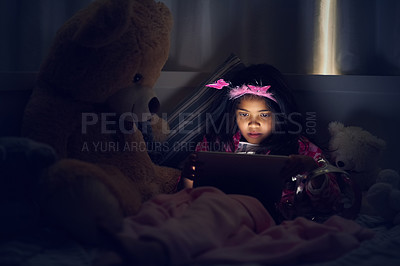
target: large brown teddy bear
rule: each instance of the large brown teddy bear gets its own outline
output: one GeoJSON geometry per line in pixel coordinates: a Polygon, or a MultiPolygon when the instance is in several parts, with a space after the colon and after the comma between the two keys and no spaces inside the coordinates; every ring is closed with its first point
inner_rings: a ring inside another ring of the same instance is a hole
{"type": "MultiPolygon", "coordinates": [[[[52,208],[57,209],[57,202],[66,190],[68,195],[76,194],[77,205],[88,188],[94,183],[93,189],[101,186],[96,197],[101,198],[102,189],[109,191],[116,199],[124,216],[134,214],[142,202],[158,193],[171,193],[174,189],[181,171],[156,165],[150,159],[141,133],[136,126],[137,122],[151,120],[154,127],[154,134],[159,137],[166,133],[156,129],[165,129],[164,122],[155,115],[159,107],[159,103],[153,92],[153,87],[167,59],[169,50],[169,37],[172,26],[172,17],[166,6],[153,0],[95,0],[85,8],[79,11],[59,29],[47,57],[43,62],[39,72],[37,85],[26,108],[23,123],[23,136],[52,145],[62,160],[48,172],[46,190],[45,202],[54,202],[52,208]]],[[[69,208],[72,212],[74,207],[71,201],[69,208]]]]}

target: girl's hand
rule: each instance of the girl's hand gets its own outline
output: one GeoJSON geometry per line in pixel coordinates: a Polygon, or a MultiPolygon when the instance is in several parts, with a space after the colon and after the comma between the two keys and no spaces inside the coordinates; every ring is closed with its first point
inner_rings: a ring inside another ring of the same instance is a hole
{"type": "Polygon", "coordinates": [[[197,153],[193,153],[188,156],[188,157],[185,162],[181,173],[181,177],[183,182],[183,187],[186,188],[192,188],[193,186],[193,182],[201,170],[201,165],[202,165],[197,159],[197,153]]]}
{"type": "Polygon", "coordinates": [[[193,153],[189,155],[185,162],[181,173],[181,177],[189,179],[194,180],[196,168],[197,160],[197,154],[195,153],[193,153]]]}
{"type": "Polygon", "coordinates": [[[299,174],[303,174],[311,171],[319,167],[319,166],[316,161],[312,158],[308,156],[302,155],[290,155],[287,161],[286,162],[284,167],[281,172],[281,177],[284,181],[299,174]]]}

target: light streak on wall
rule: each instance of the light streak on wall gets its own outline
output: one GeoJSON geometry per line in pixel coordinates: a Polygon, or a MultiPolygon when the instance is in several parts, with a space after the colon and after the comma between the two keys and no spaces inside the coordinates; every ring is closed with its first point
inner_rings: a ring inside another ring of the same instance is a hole
{"type": "Polygon", "coordinates": [[[315,41],[316,39],[314,54],[314,74],[331,75],[335,75],[340,74],[337,67],[336,60],[336,43],[337,5],[337,0],[321,0],[317,2],[317,11],[318,13],[316,18],[317,22],[316,24],[315,41]]]}

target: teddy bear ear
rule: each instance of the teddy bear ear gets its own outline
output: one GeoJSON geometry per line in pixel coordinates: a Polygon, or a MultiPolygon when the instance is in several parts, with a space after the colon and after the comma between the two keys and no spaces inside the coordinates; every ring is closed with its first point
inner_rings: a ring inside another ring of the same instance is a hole
{"type": "Polygon", "coordinates": [[[343,131],[344,127],[344,125],[342,123],[335,121],[331,122],[330,122],[328,126],[328,130],[331,136],[335,135],[336,134],[341,131],[343,131]]]}
{"type": "Polygon", "coordinates": [[[385,149],[386,147],[386,143],[385,141],[374,136],[372,137],[374,138],[370,138],[372,139],[368,142],[368,146],[369,145],[375,148],[379,151],[381,151],[385,149]]]}
{"type": "Polygon", "coordinates": [[[110,43],[122,35],[125,31],[129,24],[129,14],[131,9],[132,1],[128,0],[114,0],[110,1],[102,1],[97,4],[97,7],[94,3],[85,10],[88,17],[84,19],[84,21],[73,37],[73,40],[83,46],[90,47],[101,47],[110,43]]]}

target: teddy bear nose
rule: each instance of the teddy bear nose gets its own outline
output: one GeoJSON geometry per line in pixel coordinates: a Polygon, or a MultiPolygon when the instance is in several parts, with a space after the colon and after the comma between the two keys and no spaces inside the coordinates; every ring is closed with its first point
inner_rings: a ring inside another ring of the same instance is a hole
{"type": "Polygon", "coordinates": [[[160,107],[160,103],[158,99],[156,98],[158,97],[153,97],[149,102],[148,107],[150,112],[153,113],[157,113],[160,107]]]}
{"type": "Polygon", "coordinates": [[[345,163],[342,161],[338,161],[337,160],[336,165],[341,168],[345,166],[345,163]]]}

